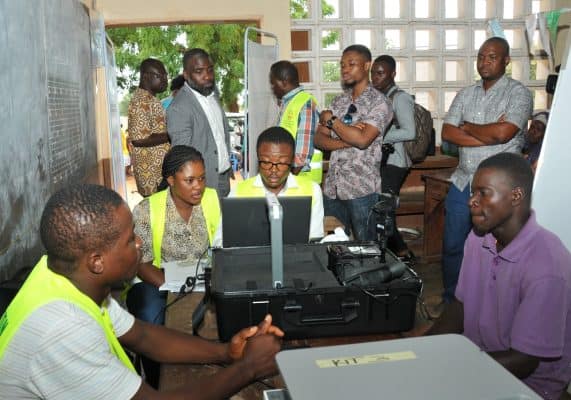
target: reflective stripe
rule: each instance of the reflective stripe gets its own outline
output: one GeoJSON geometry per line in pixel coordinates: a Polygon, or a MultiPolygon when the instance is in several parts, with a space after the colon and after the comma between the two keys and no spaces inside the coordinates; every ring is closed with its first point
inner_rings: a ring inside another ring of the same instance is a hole
{"type": "MultiPolygon", "coordinates": [[[[236,187],[236,197],[261,197],[265,196],[265,188],[254,185],[257,176],[255,176],[239,183],[236,187]]],[[[298,176],[294,178],[296,180],[298,187],[288,188],[283,195],[286,196],[312,196],[312,205],[314,201],[313,194],[313,183],[310,178],[298,176]]]]}
{"type": "MultiPolygon", "coordinates": [[[[298,126],[299,116],[301,109],[306,102],[311,99],[313,101],[317,104],[316,99],[309,93],[301,91],[292,98],[286,107],[282,115],[280,122],[280,126],[287,130],[292,134],[293,138],[296,139],[298,126]]],[[[314,162],[320,162],[323,156],[321,151],[315,148],[311,161],[311,171],[306,171],[299,174],[304,176],[320,184],[322,180],[322,165],[314,166],[314,162]]]]}
{"type": "Polygon", "coordinates": [[[24,321],[38,308],[54,301],[64,301],[76,305],[97,322],[103,330],[111,351],[126,367],[135,372],[133,365],[115,335],[110,317],[106,306],[101,307],[89,297],[83,293],[65,277],[50,270],[47,265],[47,256],[43,256],[36,265],[0,320],[0,361],[8,345],[24,321]]]}

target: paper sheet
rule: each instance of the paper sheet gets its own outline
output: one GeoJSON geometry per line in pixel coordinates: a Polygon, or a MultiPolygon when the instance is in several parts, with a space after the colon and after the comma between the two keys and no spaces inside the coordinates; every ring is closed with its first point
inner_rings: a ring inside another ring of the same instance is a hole
{"type": "MultiPolygon", "coordinates": [[[[187,278],[196,276],[204,273],[204,268],[209,266],[210,261],[206,258],[200,260],[197,270],[197,262],[194,260],[190,260],[166,262],[160,263],[165,272],[165,283],[158,290],[166,290],[177,293],[181,292],[181,288],[185,283],[187,278]]],[[[197,280],[194,289],[195,292],[204,292],[205,290],[204,280],[197,280]]]]}

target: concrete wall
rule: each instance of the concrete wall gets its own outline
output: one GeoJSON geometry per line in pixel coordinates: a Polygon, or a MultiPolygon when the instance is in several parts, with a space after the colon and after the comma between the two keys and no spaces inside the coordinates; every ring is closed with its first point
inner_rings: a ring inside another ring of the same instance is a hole
{"type": "Polygon", "coordinates": [[[289,14],[289,0],[212,0],[208,1],[186,0],[168,0],[149,2],[142,2],[138,0],[97,0],[94,5],[103,15],[106,26],[161,24],[206,22],[258,21],[260,29],[273,33],[278,36],[280,48],[280,58],[291,59],[290,21],[289,14]]]}
{"type": "Polygon", "coordinates": [[[0,282],[13,276],[22,268],[33,266],[43,252],[39,238],[39,220],[47,198],[60,187],[70,182],[97,181],[97,163],[93,105],[94,94],[91,64],[89,15],[85,7],[77,0],[0,0],[0,40],[2,47],[0,58],[0,89],[3,95],[0,99],[0,124],[1,128],[0,165],[0,282]]]}

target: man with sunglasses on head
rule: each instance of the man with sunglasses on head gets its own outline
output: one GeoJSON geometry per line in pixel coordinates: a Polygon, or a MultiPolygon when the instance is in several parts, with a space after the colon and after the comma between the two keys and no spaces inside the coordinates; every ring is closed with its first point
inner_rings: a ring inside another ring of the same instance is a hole
{"type": "Polygon", "coordinates": [[[170,147],[167,133],[165,112],[156,95],[166,90],[167,86],[167,73],[162,61],[150,58],[143,61],[140,66],[140,79],[139,88],[135,91],[129,104],[128,117],[128,140],[135,179],[138,191],[142,196],[147,197],[157,191],[157,186],[162,181],[161,168],[163,159],[170,147]]]}
{"type": "Polygon", "coordinates": [[[323,223],[324,210],[321,189],[318,185],[308,177],[296,176],[290,172],[293,165],[294,158],[295,142],[291,134],[285,129],[281,127],[270,127],[262,132],[258,138],[256,146],[259,170],[259,174],[239,183],[230,194],[231,197],[260,197],[265,195],[266,191],[281,196],[312,196],[310,228],[310,239],[323,237],[324,232],[323,223]]]}
{"type": "Polygon", "coordinates": [[[324,110],[320,115],[320,124],[315,135],[314,142],[316,147],[331,152],[329,167],[324,186],[324,202],[325,214],[336,217],[345,227],[348,234],[351,229],[356,240],[376,240],[376,223],[370,209],[377,203],[381,189],[380,167],[382,152],[382,135],[391,122],[393,115],[392,108],[384,94],[374,88],[369,81],[369,71],[372,59],[370,51],[367,47],[360,45],[352,45],[344,49],[340,64],[342,84],[344,92],[333,100],[330,110],[324,110]]]}

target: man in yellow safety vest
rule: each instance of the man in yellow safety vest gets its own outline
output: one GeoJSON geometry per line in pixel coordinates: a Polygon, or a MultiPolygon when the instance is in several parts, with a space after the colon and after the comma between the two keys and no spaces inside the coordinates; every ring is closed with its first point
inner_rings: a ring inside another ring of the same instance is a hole
{"type": "Polygon", "coordinates": [[[264,196],[266,191],[271,192],[279,196],[312,196],[309,239],[321,238],[324,234],[323,222],[324,214],[322,193],[319,185],[307,177],[290,175],[290,169],[292,165],[294,148],[295,144],[291,135],[282,127],[270,127],[260,134],[256,145],[259,169],[259,174],[239,183],[229,196],[240,197],[259,197],[264,196]]]}
{"type": "Polygon", "coordinates": [[[66,187],[53,195],[45,206],[40,225],[40,235],[47,254],[38,263],[0,320],[0,397],[8,399],[24,398],[31,399],[162,399],[227,398],[251,381],[276,372],[274,356],[280,348],[277,337],[283,336],[283,332],[271,324],[271,316],[267,316],[259,326],[242,329],[228,344],[209,341],[135,319],[110,296],[111,288],[134,277],[140,262],[141,239],[135,234],[132,215],[128,206],[117,193],[101,186],[84,184],[66,187]],[[137,375],[123,347],[163,362],[174,363],[233,363],[210,376],[201,378],[170,392],[157,392],[137,375]]]}
{"type": "Polygon", "coordinates": [[[294,64],[288,61],[278,61],[270,67],[270,83],[274,94],[278,100],[280,108],[277,124],[287,130],[293,137],[295,141],[294,157],[291,172],[296,175],[307,176],[318,184],[322,182],[322,169],[323,153],[319,150],[314,148],[313,137],[319,121],[319,116],[316,99],[300,86],[298,72],[294,64]]]}

